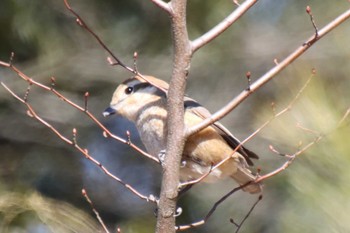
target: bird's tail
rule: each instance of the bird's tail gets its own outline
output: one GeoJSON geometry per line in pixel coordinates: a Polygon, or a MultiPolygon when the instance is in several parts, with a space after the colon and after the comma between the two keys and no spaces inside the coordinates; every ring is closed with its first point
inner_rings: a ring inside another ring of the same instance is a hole
{"type": "MultiPolygon", "coordinates": [[[[240,185],[245,185],[250,182],[252,182],[257,178],[246,168],[238,167],[236,172],[230,176],[240,185]]],[[[259,183],[252,183],[241,189],[252,194],[259,193],[262,191],[262,185],[259,183]]]]}

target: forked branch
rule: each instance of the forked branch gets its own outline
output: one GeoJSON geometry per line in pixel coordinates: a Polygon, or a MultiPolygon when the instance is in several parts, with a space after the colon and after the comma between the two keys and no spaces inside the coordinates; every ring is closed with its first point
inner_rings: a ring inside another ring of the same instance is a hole
{"type": "Polygon", "coordinates": [[[186,132],[186,136],[188,137],[198,132],[224,117],[241,103],[249,96],[268,82],[284,69],[291,63],[294,61],[313,45],[317,41],[323,37],[332,30],[348,19],[350,16],[350,9],[345,12],[332,21],[320,30],[318,32],[318,36],[316,40],[314,36],[310,37],[309,39],[283,60],[275,65],[276,66],[271,69],[251,85],[250,88],[243,91],[237,96],[222,108],[210,117],[204,120],[200,123],[196,125],[191,128],[186,132]]]}
{"type": "Polygon", "coordinates": [[[76,21],[78,24],[79,25],[90,33],[98,42],[103,48],[106,51],[112,56],[115,61],[115,63],[121,66],[125,69],[135,74],[135,70],[131,68],[126,65],[110,50],[99,36],[90,28],[80,16],[79,14],[74,11],[68,2],[68,0],[64,0],[65,5],[68,10],[76,17],[76,21]]]}
{"type": "Polygon", "coordinates": [[[124,182],[118,177],[113,174],[97,160],[90,155],[87,149],[80,147],[77,142],[76,137],[77,132],[76,129],[73,129],[73,140],[71,140],[66,137],[61,133],[53,126],[38,115],[30,104],[24,99],[15,94],[13,91],[2,82],[1,81],[1,85],[15,98],[27,107],[28,111],[28,115],[34,118],[42,124],[51,130],[57,136],[63,141],[68,144],[72,146],[83,155],[87,159],[100,168],[103,172],[114,180],[120,183],[121,184],[134,194],[140,198],[144,200],[154,202],[156,203],[158,201],[152,196],[154,195],[148,196],[146,196],[137,191],[137,190],[130,185],[124,182]]]}
{"type": "Polygon", "coordinates": [[[130,139],[124,139],[115,135],[108,130],[93,114],[88,111],[87,107],[87,103],[88,93],[85,93],[84,98],[84,107],[82,107],[72,101],[66,97],[61,93],[55,89],[54,90],[55,84],[55,80],[52,76],[51,81],[51,86],[47,86],[41,83],[34,80],[26,75],[15,66],[11,63],[7,63],[0,60],[0,66],[6,67],[10,69],[14,72],[20,77],[31,85],[34,85],[39,87],[46,91],[52,92],[54,94],[61,100],[67,103],[76,109],[85,114],[95,123],[102,129],[105,137],[109,137],[122,143],[128,145],[138,152],[142,155],[158,163],[160,161],[155,157],[147,153],[143,150],[130,141],[130,139]]]}
{"type": "Polygon", "coordinates": [[[103,228],[106,233],[109,233],[109,231],[107,227],[101,217],[99,213],[94,206],[94,205],[89,196],[86,190],[87,189],[82,189],[82,194],[86,200],[89,204],[97,219],[103,228]]]}
{"type": "Polygon", "coordinates": [[[243,3],[235,10],[223,20],[218,24],[206,33],[191,42],[192,50],[193,53],[199,49],[213,40],[220,35],[227,29],[250,9],[258,0],[247,0],[243,3]]]}
{"type": "Polygon", "coordinates": [[[313,68],[312,73],[308,79],[295,96],[286,107],[277,113],[275,113],[275,109],[273,107],[273,116],[265,122],[258,128],[246,138],[242,141],[239,144],[233,151],[233,152],[214,166],[211,166],[210,170],[201,177],[199,179],[179,184],[179,188],[183,188],[184,186],[197,184],[201,181],[212,172],[216,169],[217,169],[232,158],[232,154],[233,156],[242,146],[253,138],[260,132],[265,128],[274,120],[281,116],[290,110],[291,110],[296,101],[298,100],[303,92],[309,84],[315,74],[315,70],[313,68]]]}

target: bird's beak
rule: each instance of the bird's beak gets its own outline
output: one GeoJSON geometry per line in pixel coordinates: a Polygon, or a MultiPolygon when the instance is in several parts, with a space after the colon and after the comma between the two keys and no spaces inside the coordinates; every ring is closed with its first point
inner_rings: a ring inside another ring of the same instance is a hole
{"type": "Polygon", "coordinates": [[[116,113],[116,110],[110,107],[106,108],[108,109],[104,109],[106,110],[102,113],[104,117],[106,117],[112,115],[116,113]]]}

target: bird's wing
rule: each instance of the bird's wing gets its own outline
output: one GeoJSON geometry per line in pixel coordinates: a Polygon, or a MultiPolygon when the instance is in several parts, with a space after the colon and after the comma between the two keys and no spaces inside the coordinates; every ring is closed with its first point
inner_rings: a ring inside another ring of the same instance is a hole
{"type": "MultiPolygon", "coordinates": [[[[185,96],[184,101],[185,108],[188,109],[201,118],[205,119],[211,116],[211,113],[197,102],[189,97],[185,96]]],[[[240,141],[232,135],[228,129],[224,127],[221,123],[215,122],[212,126],[233,149],[240,145],[240,141]]],[[[150,76],[142,75],[144,76],[134,76],[141,81],[147,82],[156,87],[167,95],[169,88],[169,84],[163,80],[150,76]]],[[[254,165],[250,158],[259,159],[258,155],[242,146],[237,150],[241,155],[243,155],[249,165],[254,165]]]]}
{"type": "MultiPolygon", "coordinates": [[[[189,110],[195,114],[203,119],[205,119],[211,116],[211,113],[197,102],[189,97],[185,97],[185,108],[189,110]]],[[[240,145],[240,141],[230,133],[230,131],[220,123],[219,122],[215,122],[211,127],[215,128],[225,141],[234,149],[238,146],[240,145]]],[[[242,146],[240,146],[240,147],[237,151],[242,155],[243,155],[249,165],[253,166],[253,163],[251,159],[259,159],[258,155],[242,146]]]]}

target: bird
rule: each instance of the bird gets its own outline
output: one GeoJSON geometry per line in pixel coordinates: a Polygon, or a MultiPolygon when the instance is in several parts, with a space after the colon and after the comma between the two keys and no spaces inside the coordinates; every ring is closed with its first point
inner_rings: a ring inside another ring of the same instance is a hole
{"type": "MultiPolygon", "coordinates": [[[[205,177],[202,182],[214,182],[219,179],[230,177],[234,179],[240,186],[243,186],[242,190],[253,194],[262,192],[262,184],[254,182],[257,177],[248,168],[253,165],[252,159],[260,158],[255,153],[240,145],[240,141],[230,133],[231,132],[219,122],[215,122],[202,130],[188,137],[185,143],[180,166],[180,182],[187,182],[205,177]],[[216,169],[211,170],[211,168],[227,157],[230,156],[228,160],[216,169]],[[239,146],[236,152],[233,151],[239,146]]],[[[106,117],[115,114],[122,116],[135,124],[141,140],[147,151],[151,155],[159,158],[161,154],[165,154],[167,139],[167,93],[169,89],[169,84],[162,80],[152,76],[142,75],[136,75],[127,79],[119,85],[114,92],[109,107],[102,113],[106,117]]],[[[192,98],[184,96],[184,121],[186,129],[192,127],[211,115],[209,111],[192,98]]]]}

